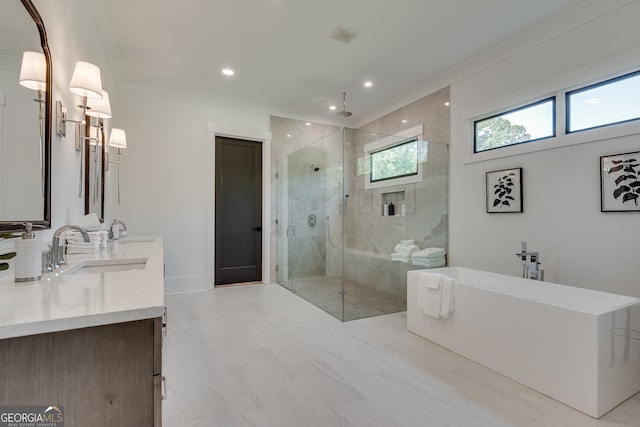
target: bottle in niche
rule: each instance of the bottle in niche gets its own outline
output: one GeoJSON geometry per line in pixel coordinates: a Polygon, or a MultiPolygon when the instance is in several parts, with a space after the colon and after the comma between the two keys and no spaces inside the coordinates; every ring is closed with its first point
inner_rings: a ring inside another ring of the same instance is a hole
{"type": "Polygon", "coordinates": [[[389,202],[389,206],[388,211],[389,216],[394,216],[395,214],[395,207],[393,203],[391,202],[389,202]]]}
{"type": "Polygon", "coordinates": [[[383,216],[388,216],[389,214],[389,202],[385,202],[383,208],[383,216]]]}

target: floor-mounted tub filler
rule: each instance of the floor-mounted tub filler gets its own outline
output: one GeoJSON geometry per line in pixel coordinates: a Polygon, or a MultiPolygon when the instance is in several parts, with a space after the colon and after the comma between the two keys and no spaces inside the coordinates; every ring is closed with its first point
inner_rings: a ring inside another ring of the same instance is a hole
{"type": "Polygon", "coordinates": [[[408,271],[407,296],[407,329],[412,332],[593,417],[599,418],[625,400],[640,391],[640,298],[625,296],[458,267],[408,271]],[[424,278],[419,278],[422,273],[443,274],[453,279],[453,310],[447,318],[435,318],[418,307],[419,287],[424,286],[424,278]]]}

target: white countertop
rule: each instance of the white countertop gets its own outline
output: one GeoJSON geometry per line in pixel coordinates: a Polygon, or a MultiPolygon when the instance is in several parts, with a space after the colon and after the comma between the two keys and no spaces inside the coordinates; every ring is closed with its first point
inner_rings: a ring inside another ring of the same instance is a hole
{"type": "Polygon", "coordinates": [[[17,337],[159,317],[163,316],[164,304],[164,287],[163,244],[162,237],[129,238],[115,243],[107,250],[92,255],[68,255],[68,265],[55,274],[48,273],[39,281],[24,283],[16,283],[12,274],[0,278],[0,339],[17,337]],[[88,260],[103,259],[125,259],[129,258],[148,258],[144,269],[136,270],[75,274],[68,274],[77,264],[88,260]]]}

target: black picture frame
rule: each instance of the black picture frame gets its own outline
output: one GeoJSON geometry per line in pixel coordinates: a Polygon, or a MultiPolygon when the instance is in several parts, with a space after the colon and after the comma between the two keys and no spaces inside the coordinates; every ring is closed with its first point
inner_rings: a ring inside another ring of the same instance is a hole
{"type": "Polygon", "coordinates": [[[634,152],[601,156],[600,159],[600,166],[601,212],[640,212],[640,151],[634,152]]]}
{"type": "Polygon", "coordinates": [[[515,168],[486,172],[486,213],[523,213],[523,168],[515,168]]]}

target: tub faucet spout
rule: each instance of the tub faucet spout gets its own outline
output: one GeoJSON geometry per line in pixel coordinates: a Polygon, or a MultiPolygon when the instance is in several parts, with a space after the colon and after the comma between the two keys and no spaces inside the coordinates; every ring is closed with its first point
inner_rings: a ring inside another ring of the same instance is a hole
{"type": "Polygon", "coordinates": [[[540,258],[538,252],[528,252],[526,242],[522,241],[521,244],[521,252],[515,254],[520,257],[522,262],[523,270],[522,277],[534,280],[544,281],[544,270],[539,268],[540,264],[540,258]]]}

